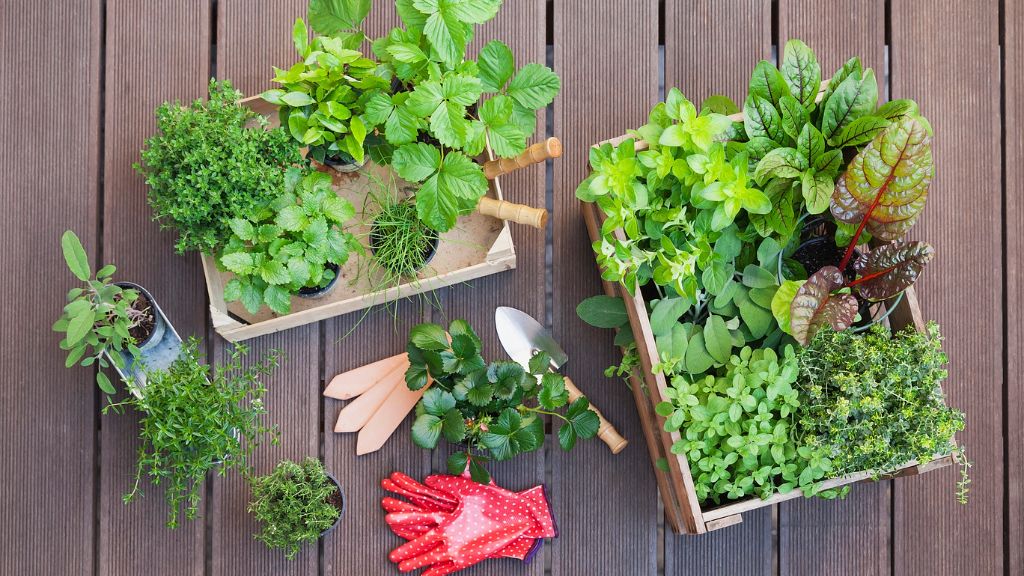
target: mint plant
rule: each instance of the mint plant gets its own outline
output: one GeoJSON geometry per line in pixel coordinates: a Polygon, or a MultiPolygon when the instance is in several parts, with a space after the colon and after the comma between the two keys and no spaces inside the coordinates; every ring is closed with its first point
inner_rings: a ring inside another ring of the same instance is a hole
{"type": "Polygon", "coordinates": [[[228,81],[210,81],[208,102],[197,100],[187,107],[176,103],[164,103],[156,111],[159,134],[146,140],[140,163],[134,166],[144,177],[149,188],[148,201],[162,227],[174,228],[179,233],[175,248],[180,254],[194,249],[212,255],[230,238],[230,219],[249,217],[278,195],[284,184],[284,169],[304,162],[297,147],[283,128],[267,129],[267,119],[237,102],[241,95],[228,81]]]}
{"type": "MultiPolygon", "coordinates": [[[[477,60],[466,59],[466,50],[477,26],[494,18],[501,6],[501,0],[473,2],[433,2],[417,0],[397,0],[396,7],[403,26],[372,42],[373,52],[380,63],[374,74],[389,81],[391,86],[369,87],[366,80],[360,102],[365,102],[364,124],[384,139],[383,144],[369,150],[375,159],[393,165],[403,179],[420,185],[415,198],[419,218],[438,233],[452,229],[458,216],[472,212],[489,187],[481,167],[471,159],[483,152],[488,143],[497,157],[513,157],[523,152],[536,124],[536,111],[549,105],[560,90],[560,80],[548,67],[530,62],[517,71],[513,53],[504,43],[493,41],[483,47],[477,60]]],[[[310,4],[310,22],[319,34],[334,35],[343,43],[362,39],[361,25],[370,7],[364,0],[323,0],[310,4]]]]}
{"type": "Polygon", "coordinates": [[[491,477],[483,464],[490,460],[504,461],[523,453],[539,450],[545,441],[544,414],[562,422],[558,431],[559,444],[565,451],[572,450],[578,438],[589,439],[597,434],[599,418],[589,407],[589,401],[583,396],[570,404],[563,376],[549,370],[550,356],[538,351],[531,360],[528,371],[517,363],[498,361],[487,363],[480,354],[481,341],[465,320],[454,320],[446,331],[438,324],[419,324],[411,330],[408,351],[410,365],[405,377],[408,388],[417,391],[430,384],[417,406],[411,435],[415,444],[426,449],[434,449],[442,436],[449,442],[465,445],[465,449],[453,453],[446,462],[450,474],[462,474],[468,466],[473,480],[480,483],[488,483],[491,477]]]}
{"type": "Polygon", "coordinates": [[[249,481],[252,493],[248,509],[261,527],[255,538],[272,549],[278,548],[283,550],[288,560],[293,560],[304,544],[316,542],[324,531],[328,530],[337,520],[341,513],[342,500],[339,488],[331,479],[319,459],[308,457],[298,463],[288,460],[281,460],[270,474],[253,478],[249,481]]]}
{"type": "Polygon", "coordinates": [[[117,392],[103,369],[112,364],[123,371],[126,367],[121,352],[126,352],[137,360],[140,356],[136,336],[144,331],[146,326],[152,330],[154,315],[145,298],[141,298],[138,291],[117,286],[111,278],[117,268],[112,265],[102,266],[93,277],[87,254],[74,231],[67,230],[62,234],[61,245],[64,259],[70,271],[84,286],[71,289],[61,315],[53,326],[54,331],[65,333],[59,347],[69,353],[64,366],[69,368],[77,364],[84,366],[97,366],[96,381],[100,389],[110,397],[117,392]]]}
{"type": "Polygon", "coordinates": [[[332,188],[330,175],[319,172],[305,172],[293,167],[286,173],[284,191],[271,204],[247,218],[234,218],[229,222],[232,234],[218,258],[218,264],[235,275],[225,286],[225,300],[231,302],[240,300],[250,313],[256,314],[264,304],[278,314],[290,313],[290,296],[305,288],[323,288],[337,276],[330,266],[343,266],[351,253],[362,249],[354,236],[341,228],[354,216],[355,211],[350,202],[338,196],[332,188]]]}
{"type": "Polygon", "coordinates": [[[183,509],[186,520],[194,519],[198,510],[207,473],[215,469],[222,476],[232,469],[247,475],[251,473],[249,459],[266,434],[277,444],[277,429],[262,422],[267,410],[263,402],[266,388],[261,379],[277,368],[281,354],[273,350],[260,361],[243,366],[242,360],[248,349],[237,344],[231,352],[230,360],[212,369],[200,362],[199,340],[191,338],[183,344],[180,357],[166,370],[147,370],[144,394],[130,394],[122,402],[107,406],[104,411],[131,406],[141,414],[139,435],[140,441],[134,486],[124,496],[125,503],[131,502],[142,493],[141,485],[144,475],[155,485],[166,482],[165,496],[170,509],[167,525],[176,528],[183,509]]]}
{"type": "Polygon", "coordinates": [[[368,93],[373,90],[387,89],[389,82],[377,73],[377,64],[364,56],[357,50],[349,48],[341,37],[317,36],[310,43],[306,25],[301,18],[294,23],[293,38],[300,61],[287,70],[275,69],[274,83],[282,84],[281,88],[265,91],[262,95],[263,99],[278,106],[282,126],[286,127],[293,139],[309,149],[308,156],[322,163],[328,160],[339,162],[349,160],[359,163],[364,161],[364,143],[368,129],[365,111],[368,93]]]}

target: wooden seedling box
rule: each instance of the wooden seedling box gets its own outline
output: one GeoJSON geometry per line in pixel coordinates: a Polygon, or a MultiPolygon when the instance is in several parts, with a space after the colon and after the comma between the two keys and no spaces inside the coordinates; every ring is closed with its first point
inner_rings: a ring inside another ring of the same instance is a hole
{"type": "MultiPolygon", "coordinates": [[[[654,407],[666,399],[667,382],[664,374],[654,372],[652,366],[659,360],[645,300],[639,289],[632,296],[621,283],[602,281],[607,296],[621,297],[624,301],[641,362],[642,374],[630,374],[630,383],[654,468],[657,483],[664,505],[667,520],[676,534],[700,534],[742,522],[742,513],[803,496],[799,488],[786,494],[775,494],[766,500],[755,496],[721,505],[700,505],[695,491],[689,464],[685,456],[671,453],[672,444],[682,438],[679,432],[667,432],[664,427],[665,419],[655,413],[654,407]]],[[[914,290],[910,287],[887,319],[895,331],[912,324],[920,333],[926,329],[914,290]]],[[[949,454],[922,465],[912,461],[884,478],[914,475],[951,465],[956,458],[949,454]]],[[[595,204],[580,202],[591,242],[599,242],[604,215],[595,204]]],[[[870,473],[862,472],[822,482],[823,489],[830,489],[873,479],[870,473]]],[[[610,143],[615,145],[632,136],[622,136],[599,144],[610,143]]],[[[636,141],[637,151],[648,147],[644,141],[636,141]]],[[[624,240],[625,233],[620,229],[614,232],[624,240]]]]}
{"type": "MultiPolygon", "coordinates": [[[[366,256],[352,255],[340,271],[338,281],[331,292],[317,299],[292,296],[290,314],[278,315],[265,306],[256,314],[251,314],[238,302],[227,303],[224,298],[224,287],[233,275],[217,268],[214,256],[202,255],[202,262],[210,303],[211,320],[215,330],[228,341],[236,342],[311,323],[511,269],[516,266],[516,254],[507,222],[475,212],[459,218],[455,227],[441,235],[435,256],[414,278],[403,279],[399,284],[375,290],[374,268],[368,263],[372,255],[368,247],[370,226],[369,219],[361,216],[372,175],[388,182],[394,179],[394,189],[402,191],[404,183],[389,168],[369,163],[358,172],[342,174],[330,170],[337,195],[347,199],[356,207],[358,224],[350,225],[345,230],[353,232],[364,246],[366,256]]],[[[276,106],[269,105],[256,97],[241,101],[277,124],[276,106]]],[[[487,196],[499,200],[503,199],[498,178],[493,178],[487,196]]]]}

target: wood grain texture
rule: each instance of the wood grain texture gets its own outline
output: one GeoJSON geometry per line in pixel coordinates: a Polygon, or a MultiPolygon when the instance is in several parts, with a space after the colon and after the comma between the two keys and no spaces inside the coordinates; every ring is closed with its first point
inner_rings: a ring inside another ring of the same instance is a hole
{"type": "Polygon", "coordinates": [[[891,563],[890,515],[891,481],[858,484],[852,487],[850,495],[844,500],[797,499],[779,505],[779,575],[852,574],[867,576],[889,574],[891,563]]]}
{"type": "Polygon", "coordinates": [[[1002,308],[1000,147],[999,66],[997,2],[991,1],[969,3],[897,0],[892,3],[891,96],[915,98],[936,132],[933,150],[937,174],[930,191],[928,204],[912,236],[934,243],[938,256],[917,284],[924,315],[942,326],[949,363],[949,378],[943,386],[951,404],[967,413],[967,430],[958,437],[974,464],[969,505],[961,507],[954,499],[957,471],[953,468],[894,483],[894,573],[899,574],[1002,574],[1004,569],[1004,465],[1002,441],[1003,354],[1002,308]]]}
{"type": "MultiPolygon", "coordinates": [[[[149,289],[181,336],[202,335],[205,323],[204,290],[198,255],[178,256],[173,253],[174,232],[159,230],[146,203],[146,185],[130,166],[138,160],[144,139],[155,133],[154,109],[163,101],[188,100],[205,96],[209,61],[209,3],[204,0],[179,0],[158,4],[113,0],[107,1],[104,223],[104,257],[118,266],[119,278],[139,283],[149,289]]],[[[126,506],[120,496],[132,487],[137,446],[138,418],[133,414],[103,416],[101,439],[101,521],[99,572],[103,574],[199,574],[203,571],[204,523],[202,515],[172,531],[164,526],[168,513],[163,491],[143,480],[145,496],[126,506]]]]}
{"type": "Polygon", "coordinates": [[[767,0],[679,0],[665,3],[665,91],[676,86],[691,100],[698,105],[709,95],[725,94],[742,107],[751,73],[755,64],[761,59],[771,59],[771,2],[767,0]]]}
{"type": "MultiPolygon", "coordinates": [[[[430,453],[415,446],[410,437],[411,419],[407,419],[380,450],[363,456],[356,456],[356,434],[337,434],[332,431],[339,412],[348,403],[323,397],[323,452],[326,467],[338,480],[346,494],[347,508],[344,518],[323,544],[323,574],[384,574],[397,573],[397,569],[387,559],[388,553],[404,541],[390,532],[385,523],[380,501],[387,494],[379,486],[379,481],[395,471],[400,471],[420,480],[430,472],[430,453]]],[[[382,309],[371,310],[365,317],[359,312],[326,321],[324,348],[325,378],[329,380],[334,375],[401,352],[405,349],[409,329],[426,318],[418,302],[402,301],[394,311],[394,317],[382,309]]]]}
{"type": "MultiPolygon", "coordinates": [[[[1024,189],[1020,184],[1024,176],[1024,134],[1019,127],[1024,118],[1020,111],[1024,103],[1024,7],[1018,2],[1006,2],[1004,6],[1004,104],[1005,118],[1003,135],[1005,139],[1005,179],[1003,185],[1006,203],[1006,268],[1005,272],[1006,302],[1018,303],[1024,301],[1024,239],[1019,231],[1024,230],[1024,189]]],[[[1008,574],[1024,574],[1024,358],[1021,353],[1024,348],[1024,316],[1017,305],[1007,309],[1007,388],[1006,403],[1009,419],[1007,444],[1009,532],[1007,542],[1008,548],[1008,574]]]]}
{"type": "MultiPolygon", "coordinates": [[[[274,446],[267,441],[256,452],[250,463],[257,475],[269,474],[282,458],[299,462],[307,456],[317,457],[319,450],[320,421],[319,392],[319,323],[247,341],[248,354],[246,364],[259,363],[270,350],[278,350],[284,354],[280,367],[271,375],[262,379],[269,389],[263,401],[269,411],[263,421],[280,427],[280,445],[274,446]]],[[[211,566],[213,576],[236,574],[316,575],[318,570],[318,547],[316,543],[306,545],[295,560],[288,561],[280,549],[272,550],[253,538],[259,528],[253,517],[246,511],[252,493],[243,477],[232,470],[226,477],[216,476],[212,478],[212,499],[209,506],[211,566]]],[[[218,338],[216,342],[214,357],[225,363],[230,359],[232,345],[218,338]]]]}
{"type": "MultiPolygon", "coordinates": [[[[696,103],[712,94],[725,94],[742,106],[751,72],[758,61],[771,57],[770,1],[765,0],[694,0],[666,4],[665,9],[665,68],[666,90],[676,85],[696,103]]],[[[770,508],[744,513],[742,523],[696,538],[675,536],[666,530],[665,543],[665,575],[699,574],[717,570],[723,573],[770,574],[772,569],[772,516],[770,508]]]]}
{"type": "MultiPolygon", "coordinates": [[[[797,500],[779,505],[779,554],[780,574],[851,573],[869,575],[889,575],[891,563],[891,481],[880,485],[864,484],[852,487],[852,495],[845,501],[797,500]]],[[[778,8],[779,46],[794,38],[801,39],[813,49],[822,67],[822,77],[827,78],[852,56],[859,56],[866,67],[874,67],[883,101],[885,93],[885,9],[882,0],[842,0],[826,3],[803,0],[780,0],[778,8]],[[837,24],[822,27],[823,21],[837,24]]]]}
{"type": "Polygon", "coordinates": [[[553,468],[552,501],[561,532],[552,547],[552,575],[561,576],[580,574],[654,574],[657,569],[658,530],[661,518],[657,508],[657,488],[631,392],[617,379],[604,378],[603,368],[620,361],[612,342],[613,331],[591,328],[578,319],[575,309],[581,300],[603,292],[575,190],[588,171],[587,151],[592,144],[619,135],[644,123],[658,96],[657,3],[653,0],[631,2],[566,0],[554,4],[555,69],[561,77],[563,89],[555,104],[555,132],[562,140],[567,153],[555,164],[553,219],[553,330],[571,359],[566,371],[631,443],[622,453],[613,456],[601,441],[580,442],[570,454],[554,447],[549,453],[553,468]]]}
{"type": "Polygon", "coordinates": [[[716,530],[697,536],[676,536],[666,530],[664,569],[665,576],[694,576],[717,575],[767,576],[772,574],[772,516],[770,508],[742,514],[742,523],[716,530]]]}
{"type": "MultiPolygon", "coordinates": [[[[509,359],[502,349],[495,330],[494,311],[497,306],[509,306],[520,309],[543,322],[545,314],[545,230],[513,224],[511,228],[516,255],[516,269],[436,291],[442,309],[432,309],[432,321],[444,324],[458,318],[467,320],[481,338],[484,358],[489,361],[509,359]]],[[[546,12],[544,0],[517,0],[505,3],[493,20],[477,28],[469,53],[469,58],[475,58],[479,49],[491,40],[498,40],[508,45],[514,54],[517,69],[531,62],[544,64],[546,49],[546,12]]],[[[488,468],[499,485],[510,490],[522,490],[544,483],[545,450],[519,456],[510,461],[492,464],[488,468]]],[[[513,202],[543,207],[545,203],[545,163],[539,163],[499,178],[504,198],[513,202]]],[[[543,554],[539,554],[528,566],[516,560],[487,561],[465,571],[466,576],[534,575],[544,576],[543,554]]],[[[432,470],[438,473],[446,473],[446,458],[458,448],[442,443],[433,453],[432,470]]],[[[542,109],[538,115],[535,135],[527,142],[543,141],[545,113],[542,109]]],[[[548,436],[546,443],[547,448],[557,444],[557,437],[548,436]]]]}
{"type": "MultiPolygon", "coordinates": [[[[268,391],[265,401],[270,413],[266,420],[280,426],[280,446],[262,446],[252,462],[258,475],[270,473],[281,458],[299,461],[308,456],[319,457],[320,438],[320,324],[312,324],[251,340],[245,344],[250,347],[249,362],[256,362],[271,349],[281,350],[286,355],[277,371],[267,379],[268,391]]],[[[230,79],[244,94],[253,94],[269,88],[274,66],[288,68],[297,59],[290,33],[296,17],[304,16],[307,2],[300,0],[286,2],[258,3],[245,0],[222,0],[217,4],[217,77],[230,79]]],[[[288,561],[281,550],[271,550],[252,537],[259,528],[246,508],[252,492],[242,477],[233,473],[226,478],[214,477],[210,513],[212,571],[213,575],[246,574],[316,575],[319,565],[318,544],[306,545],[296,560],[288,561]]],[[[218,336],[215,340],[218,357],[226,361],[231,346],[218,336]]]]}
{"type": "Polygon", "coordinates": [[[885,78],[885,0],[831,0],[825,3],[812,0],[778,0],[779,57],[781,61],[783,48],[788,39],[802,39],[815,53],[822,68],[822,78],[827,79],[851,57],[860,56],[864,66],[873,68],[879,81],[879,94],[882,95],[885,78]]]}
{"type": "Polygon", "coordinates": [[[71,1],[60,6],[20,0],[0,3],[0,94],[12,107],[0,139],[0,165],[5,176],[0,182],[4,208],[0,217],[0,262],[6,271],[0,279],[0,295],[5,303],[0,332],[5,343],[0,372],[0,398],[5,410],[0,422],[0,475],[4,489],[0,491],[0,542],[0,574],[92,574],[94,566],[96,384],[92,368],[64,368],[65,355],[59,348],[60,336],[49,329],[61,312],[68,289],[81,284],[68,271],[60,252],[60,235],[67,228],[77,231],[95,269],[99,248],[97,220],[99,189],[101,2],[94,0],[71,1]]]}

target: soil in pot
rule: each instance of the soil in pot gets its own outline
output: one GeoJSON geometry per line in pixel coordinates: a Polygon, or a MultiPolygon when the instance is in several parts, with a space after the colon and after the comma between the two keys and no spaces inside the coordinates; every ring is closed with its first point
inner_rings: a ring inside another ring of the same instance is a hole
{"type": "Polygon", "coordinates": [[[298,292],[298,296],[306,298],[314,298],[312,299],[323,297],[331,291],[337,283],[339,277],[340,267],[336,264],[332,263],[328,263],[326,268],[334,272],[334,276],[324,287],[307,287],[301,288],[298,292]]]}
{"type": "Polygon", "coordinates": [[[129,329],[129,334],[135,341],[137,346],[141,348],[151,343],[157,334],[157,322],[154,303],[146,293],[134,284],[118,283],[120,287],[127,290],[134,290],[138,293],[138,297],[129,307],[129,315],[133,320],[132,325],[129,329]]]}
{"type": "MultiPolygon", "coordinates": [[[[800,244],[792,257],[804,267],[808,276],[827,266],[839,266],[847,248],[837,246],[831,233],[824,236],[814,236],[800,244]]],[[[854,295],[858,303],[858,309],[861,320],[854,325],[858,326],[865,325],[871,321],[871,309],[872,303],[862,298],[854,290],[854,295]]],[[[857,277],[853,264],[861,257],[861,253],[855,249],[850,263],[844,273],[847,282],[851,282],[857,277]]]]}
{"type": "Polygon", "coordinates": [[[369,240],[370,248],[374,255],[376,264],[390,277],[399,277],[412,276],[429,263],[436,253],[439,237],[438,233],[428,227],[418,218],[415,203],[410,199],[383,206],[375,218],[371,230],[369,240]]]}

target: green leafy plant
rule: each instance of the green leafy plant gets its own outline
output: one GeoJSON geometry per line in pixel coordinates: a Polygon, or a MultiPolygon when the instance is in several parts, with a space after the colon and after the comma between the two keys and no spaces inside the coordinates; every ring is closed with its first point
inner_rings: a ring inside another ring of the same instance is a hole
{"type": "Polygon", "coordinates": [[[730,357],[724,371],[718,376],[709,375],[692,380],[684,376],[675,376],[666,392],[668,400],[656,406],[657,413],[666,418],[664,426],[667,431],[678,431],[682,437],[672,445],[671,452],[687,456],[696,492],[701,502],[719,503],[726,499],[735,500],[751,494],[766,499],[777,492],[786,493],[798,487],[810,485],[833,469],[827,458],[805,459],[793,434],[792,416],[802,405],[795,387],[798,373],[797,356],[792,347],[788,345],[780,357],[771,349],[753,350],[746,346],[730,357]]]}
{"type": "MultiPolygon", "coordinates": [[[[821,70],[813,51],[801,41],[794,39],[786,43],[780,70],[767,61],[758,62],[752,74],[748,94],[743,107],[743,133],[748,141],[729,145],[736,150],[743,150],[756,165],[754,177],[772,197],[775,209],[806,211],[813,215],[828,210],[836,180],[844,168],[844,151],[864,145],[893,123],[908,117],[919,118],[916,103],[911,100],[895,100],[877,108],[878,88],[874,73],[870,68],[865,70],[858,58],[852,58],[841,67],[822,88],[821,70]]],[[[755,217],[755,221],[762,230],[775,228],[767,218],[755,217]]]]}
{"type": "Polygon", "coordinates": [[[114,395],[116,391],[110,380],[102,370],[112,364],[122,370],[126,368],[124,357],[119,353],[124,352],[137,359],[141,356],[133,332],[142,332],[147,325],[151,330],[154,317],[145,298],[140,298],[139,291],[123,288],[112,283],[112,276],[117,269],[112,265],[102,266],[93,277],[88,257],[78,237],[73,231],[67,230],[62,234],[61,245],[65,261],[72,274],[86,285],[70,289],[60,318],[53,325],[54,331],[65,333],[59,347],[69,352],[64,366],[69,368],[77,364],[84,366],[97,365],[96,382],[105,394],[114,395]]]}
{"type": "MultiPolygon", "coordinates": [[[[404,180],[421,184],[415,198],[420,219],[437,232],[451,230],[458,216],[472,212],[489,187],[480,165],[470,159],[482,153],[488,144],[497,157],[513,157],[523,152],[536,127],[536,111],[550,105],[560,88],[558,76],[544,65],[530,62],[517,71],[513,54],[507,45],[494,40],[483,47],[476,62],[465,57],[476,26],[493,18],[501,7],[501,0],[474,2],[434,2],[415,0],[397,0],[396,6],[403,25],[373,42],[373,50],[380,63],[379,74],[391,81],[391,87],[372,91],[366,103],[365,119],[386,141],[377,154],[382,161],[391,163],[404,180]]],[[[339,12],[355,13],[359,11],[339,8],[339,12]]]]}
{"type": "Polygon", "coordinates": [[[385,288],[393,287],[405,279],[413,276],[426,265],[439,240],[439,234],[418,218],[417,210],[414,200],[395,189],[395,181],[388,182],[371,175],[371,192],[368,196],[373,205],[369,210],[364,209],[364,213],[369,213],[366,224],[370,227],[369,245],[373,253],[373,264],[376,271],[375,284],[385,288]]]}
{"type": "Polygon", "coordinates": [[[862,298],[872,301],[882,301],[899,294],[914,283],[924,267],[934,257],[934,248],[925,242],[898,240],[916,221],[924,205],[934,170],[931,152],[931,138],[925,125],[909,117],[897,121],[877,135],[853,160],[836,187],[832,203],[832,214],[840,221],[858,225],[838,266],[826,266],[811,275],[795,294],[790,309],[791,332],[800,343],[806,345],[823,325],[828,324],[835,330],[844,330],[854,322],[858,307],[855,297],[847,290],[843,293],[836,292],[854,287],[862,298]],[[866,230],[876,242],[890,242],[873,247],[866,256],[852,262],[855,249],[866,230]],[[845,272],[852,263],[855,278],[848,281],[845,272]]]}
{"type": "Polygon", "coordinates": [[[342,500],[338,486],[329,477],[322,463],[316,458],[308,457],[300,463],[282,459],[270,474],[250,479],[252,494],[248,509],[260,525],[260,531],[255,537],[269,547],[283,549],[288,560],[294,560],[303,544],[316,542],[320,535],[334,524],[341,514],[342,500]]]}
{"type": "Polygon", "coordinates": [[[262,422],[267,410],[262,401],[267,389],[259,378],[269,375],[278,366],[281,354],[274,350],[260,361],[243,367],[242,358],[247,352],[246,347],[235,345],[228,362],[211,369],[200,362],[199,341],[191,338],[183,344],[181,355],[168,369],[147,371],[145,388],[116,404],[109,405],[105,411],[131,406],[141,414],[139,437],[138,459],[133,488],[123,497],[126,504],[142,493],[140,486],[143,476],[147,476],[155,486],[166,480],[165,496],[170,509],[167,525],[176,528],[182,508],[187,519],[194,520],[203,492],[203,484],[208,472],[214,469],[223,477],[231,468],[247,475],[250,471],[248,459],[260,444],[263,436],[269,434],[276,445],[278,431],[262,422]]]}
{"type": "Polygon", "coordinates": [[[295,140],[308,148],[308,156],[320,162],[331,161],[339,162],[352,161],[359,163],[364,161],[364,143],[368,128],[365,107],[370,91],[387,89],[389,81],[376,73],[377,64],[358,51],[348,46],[348,37],[316,36],[310,43],[306,24],[299,18],[294,25],[293,40],[301,61],[286,70],[276,69],[273,81],[283,87],[263,92],[263,99],[278,106],[281,122],[295,140]]]}
{"type": "MultiPolygon", "coordinates": [[[[937,457],[960,453],[954,442],[954,434],[964,429],[964,414],[945,405],[941,383],[947,376],[945,355],[942,351],[938,326],[930,322],[925,333],[919,333],[910,326],[894,334],[878,324],[862,335],[822,329],[799,355],[800,378],[797,385],[804,400],[798,409],[795,435],[815,458],[830,460],[832,477],[868,470],[877,477],[913,462],[923,464],[937,457]]],[[[967,478],[965,473],[959,498],[965,498],[967,478]]]]}
{"type": "Polygon", "coordinates": [[[219,265],[236,275],[225,286],[225,298],[228,302],[241,300],[247,311],[255,314],[265,304],[277,314],[290,313],[291,295],[304,288],[323,288],[336,278],[336,273],[330,266],[343,266],[352,251],[362,250],[352,233],[343,231],[341,227],[354,216],[354,206],[333,191],[330,175],[319,172],[305,172],[293,167],[286,175],[284,192],[269,205],[248,218],[235,218],[230,221],[232,235],[218,258],[219,265]]]}
{"type": "Polygon", "coordinates": [[[208,102],[198,100],[186,107],[176,103],[163,103],[156,112],[159,135],[149,138],[141,154],[142,162],[134,167],[144,176],[149,187],[148,200],[162,226],[175,228],[178,233],[176,248],[179,253],[195,249],[212,255],[230,236],[229,220],[249,217],[279,194],[284,184],[285,167],[301,164],[302,156],[286,131],[279,129],[267,129],[267,119],[248,108],[236,104],[241,95],[228,81],[210,81],[208,102]]]}
{"type": "Polygon", "coordinates": [[[550,356],[540,351],[531,358],[528,370],[514,362],[485,362],[480,353],[482,343],[465,320],[454,320],[447,330],[436,324],[421,324],[411,329],[408,349],[410,367],[406,374],[406,383],[412,391],[431,385],[417,405],[412,432],[413,441],[422,448],[434,449],[442,436],[449,442],[465,445],[465,449],[452,454],[447,463],[450,474],[462,474],[468,465],[473,481],[486,484],[491,477],[482,463],[491,460],[503,461],[541,448],[545,438],[543,414],[562,421],[558,431],[559,444],[566,451],[571,450],[579,438],[590,439],[598,432],[599,420],[584,396],[570,403],[563,376],[549,371],[550,356]]]}

